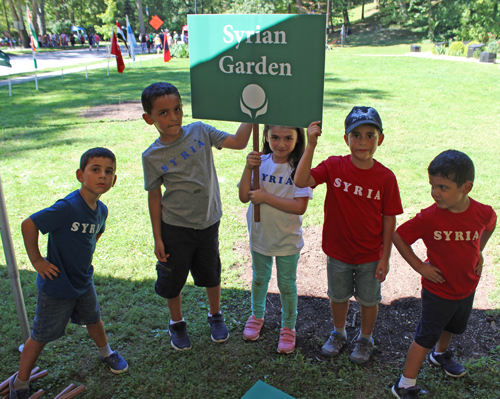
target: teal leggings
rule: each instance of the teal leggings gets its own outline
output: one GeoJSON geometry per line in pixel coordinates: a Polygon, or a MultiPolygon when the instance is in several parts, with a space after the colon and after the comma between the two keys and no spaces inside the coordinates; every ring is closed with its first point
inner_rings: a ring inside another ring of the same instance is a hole
{"type": "MultiPolygon", "coordinates": [[[[287,327],[294,330],[297,316],[297,304],[298,300],[296,280],[297,263],[300,257],[300,253],[287,256],[276,256],[277,278],[281,297],[282,309],[282,327],[287,327]]],[[[272,271],[273,257],[264,255],[251,250],[253,275],[251,297],[251,305],[253,314],[257,318],[264,318],[267,291],[272,271]]]]}

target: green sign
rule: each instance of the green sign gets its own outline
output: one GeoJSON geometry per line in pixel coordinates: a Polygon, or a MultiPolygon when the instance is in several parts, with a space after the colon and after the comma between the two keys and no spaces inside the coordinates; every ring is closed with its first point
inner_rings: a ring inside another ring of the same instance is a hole
{"type": "Polygon", "coordinates": [[[322,120],[324,76],[326,19],[325,15],[192,15],[188,15],[192,110],[194,118],[283,125],[297,127],[307,127],[311,121],[322,120]]]}

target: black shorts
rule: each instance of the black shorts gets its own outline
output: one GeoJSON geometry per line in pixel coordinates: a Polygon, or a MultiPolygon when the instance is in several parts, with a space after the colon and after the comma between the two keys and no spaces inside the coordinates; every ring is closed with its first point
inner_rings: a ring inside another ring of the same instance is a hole
{"type": "Polygon", "coordinates": [[[473,305],[475,292],[468,297],[460,300],[451,300],[442,298],[422,288],[422,315],[416,330],[415,337],[415,342],[424,348],[431,349],[436,345],[443,331],[446,331],[453,334],[461,334],[465,332],[473,305]]]}
{"type": "Polygon", "coordinates": [[[190,271],[195,285],[201,287],[213,288],[220,284],[221,264],[219,253],[219,247],[218,232],[220,221],[205,229],[201,230],[170,225],[162,222],[162,238],[165,248],[165,253],[170,255],[167,262],[157,262],[157,280],[155,286],[155,290],[157,294],[168,299],[177,298],[186,282],[190,271]]]}

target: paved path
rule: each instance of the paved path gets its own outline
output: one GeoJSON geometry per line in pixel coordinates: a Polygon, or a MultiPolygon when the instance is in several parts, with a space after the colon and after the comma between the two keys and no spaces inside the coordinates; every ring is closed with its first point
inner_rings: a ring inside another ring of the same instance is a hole
{"type": "MultiPolygon", "coordinates": [[[[85,66],[71,68],[71,65],[80,64],[84,64],[102,60],[104,62],[87,66],[87,70],[90,70],[107,67],[108,63],[106,48],[101,46],[100,51],[89,51],[88,48],[39,53],[36,54],[37,66],[36,74],[38,79],[54,77],[60,77],[62,67],[64,75],[70,73],[81,72],[85,71],[85,66]],[[42,71],[48,68],[59,68],[57,71],[49,72],[42,71]]],[[[6,77],[10,74],[17,73],[35,73],[32,54],[14,55],[9,55],[12,68],[0,66],[0,76],[6,77]]],[[[33,75],[18,77],[13,76],[11,79],[11,84],[16,84],[28,81],[35,81],[35,76],[33,75]]],[[[129,61],[126,48],[120,46],[126,66],[129,61]]],[[[156,57],[162,57],[152,53],[148,56],[141,57],[141,62],[156,57]]],[[[109,61],[110,68],[116,68],[115,56],[112,55],[109,61]]],[[[0,86],[4,86],[8,85],[8,80],[0,81],[0,86]]],[[[136,68],[139,62],[136,58],[136,68]]]]}

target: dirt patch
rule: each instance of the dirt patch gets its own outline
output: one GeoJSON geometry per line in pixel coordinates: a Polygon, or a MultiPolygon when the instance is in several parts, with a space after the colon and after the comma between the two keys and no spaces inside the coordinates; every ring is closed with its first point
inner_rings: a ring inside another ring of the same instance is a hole
{"type": "MultiPolygon", "coordinates": [[[[382,361],[392,362],[396,359],[404,358],[411,342],[420,317],[421,305],[420,295],[421,291],[420,277],[399,254],[397,250],[393,249],[391,260],[391,270],[382,286],[382,301],[374,334],[374,338],[376,346],[375,357],[382,361]]],[[[322,360],[320,348],[328,337],[333,327],[327,294],[326,256],[321,249],[321,227],[304,228],[304,244],[298,266],[297,281],[298,289],[297,348],[305,356],[322,360]]],[[[452,344],[458,356],[462,358],[478,357],[485,354],[500,343],[499,318],[486,315],[485,310],[493,309],[493,305],[488,298],[488,294],[495,288],[495,277],[487,271],[491,264],[491,259],[487,257],[485,269],[476,293],[474,307],[467,330],[463,335],[454,337],[452,344]]],[[[262,336],[273,350],[277,343],[281,319],[281,306],[274,267],[267,298],[265,322],[262,336]]],[[[353,348],[353,341],[359,332],[360,326],[359,304],[353,300],[350,305],[347,321],[347,332],[350,343],[346,349],[349,353],[353,348]]],[[[251,263],[246,263],[241,277],[250,289],[252,277],[251,263]]],[[[251,258],[248,241],[237,244],[236,250],[251,258]]],[[[420,240],[413,247],[418,256],[425,259],[425,246],[420,240]]]]}
{"type": "Polygon", "coordinates": [[[120,120],[122,121],[140,119],[144,111],[142,107],[141,101],[125,101],[118,104],[108,104],[96,106],[81,112],[80,116],[89,119],[97,119],[120,120]]]}

